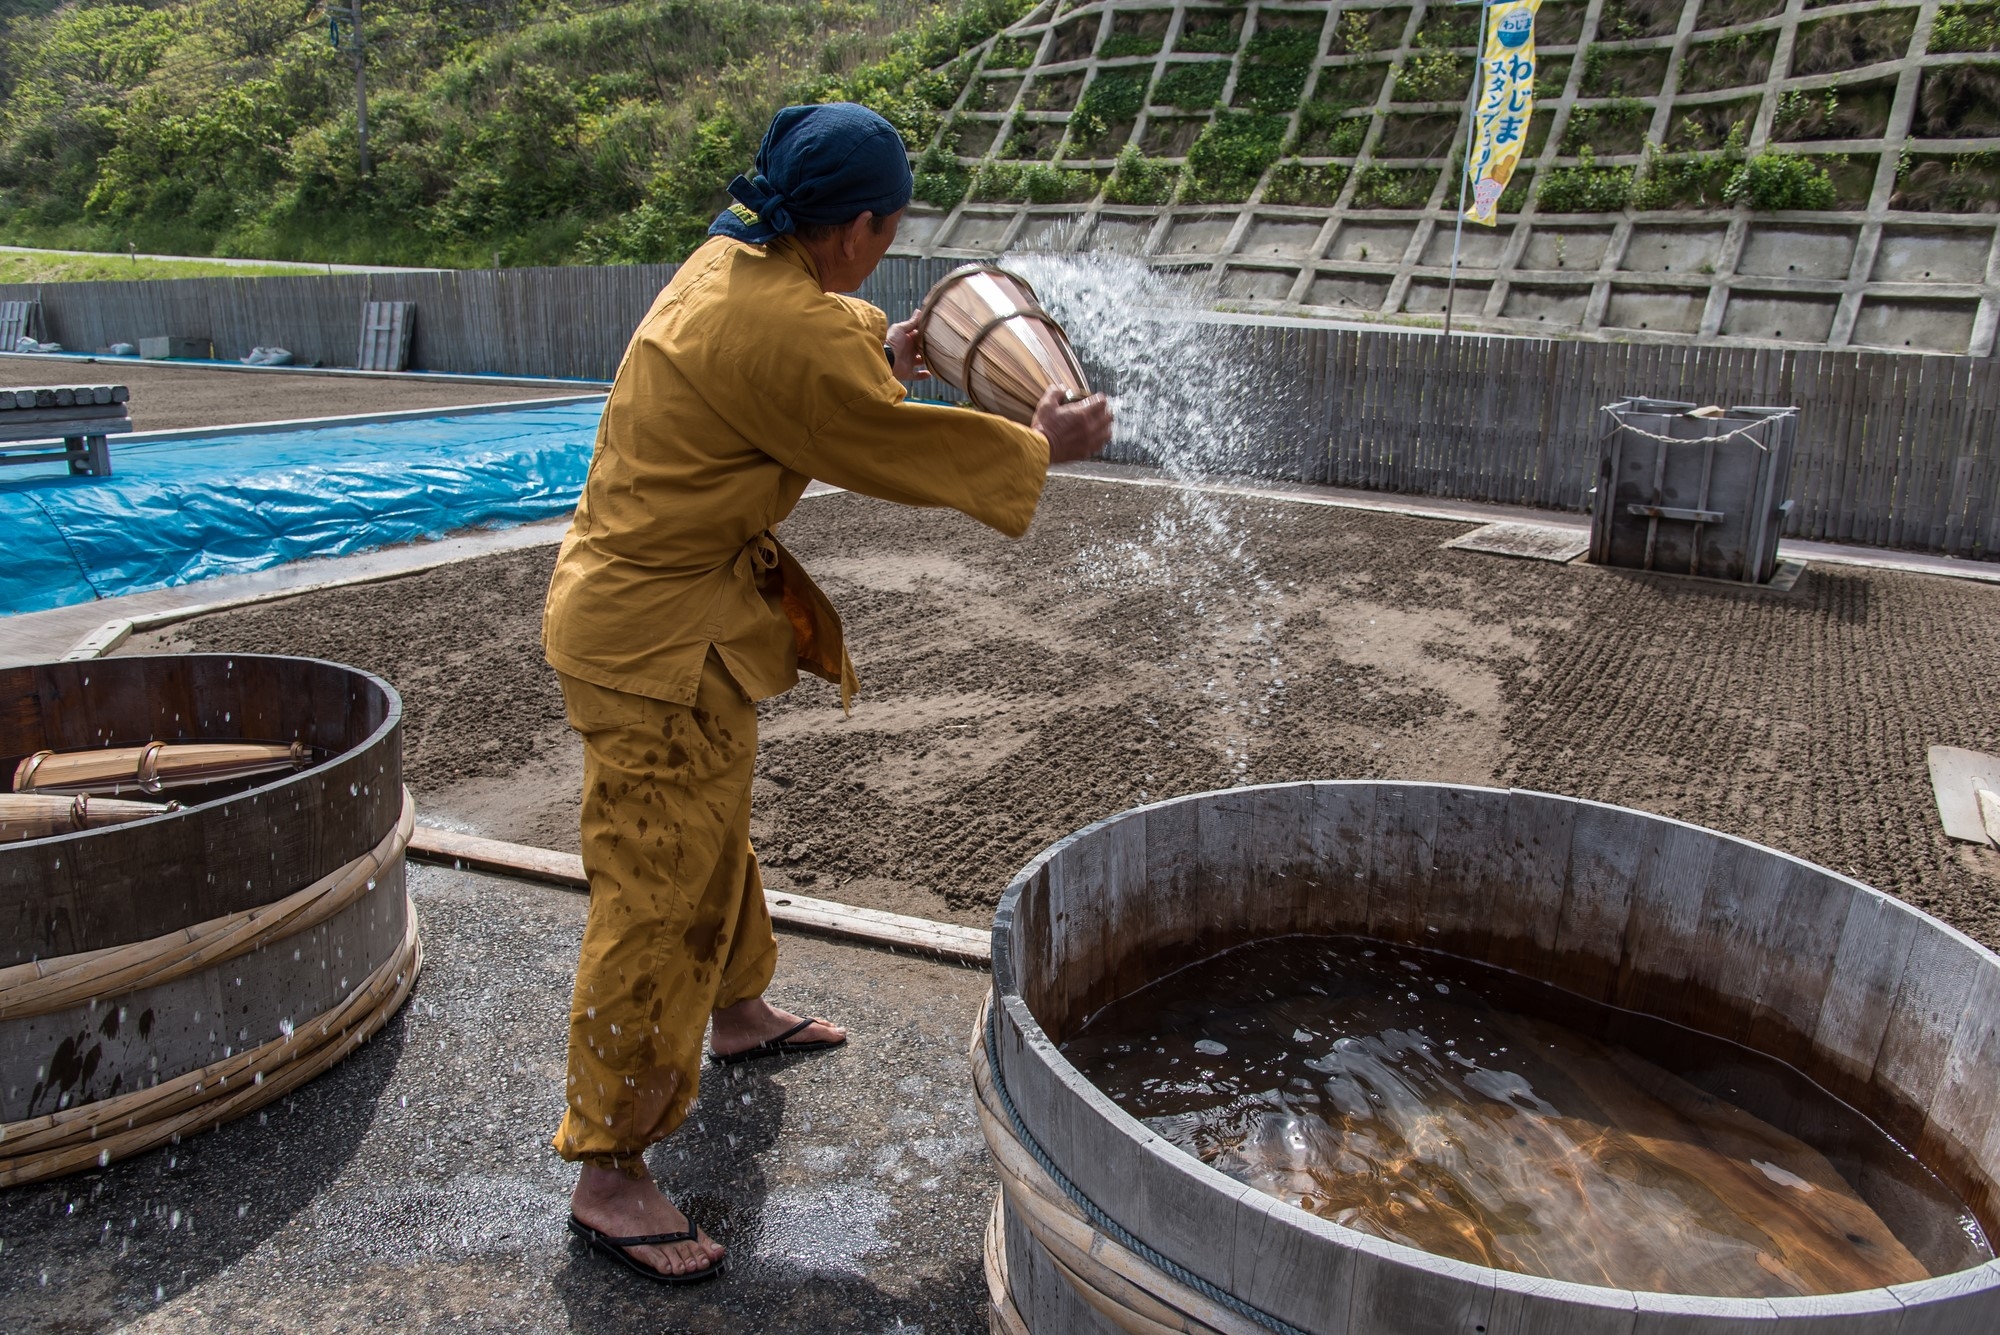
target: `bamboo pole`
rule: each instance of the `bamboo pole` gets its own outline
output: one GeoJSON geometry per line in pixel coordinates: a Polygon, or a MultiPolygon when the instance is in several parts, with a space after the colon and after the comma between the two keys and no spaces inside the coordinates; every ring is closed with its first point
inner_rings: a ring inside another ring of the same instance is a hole
{"type": "Polygon", "coordinates": [[[0,794],[0,842],[43,838],[147,818],[179,809],[177,803],[156,803],[78,796],[31,794],[0,794]]]}
{"type": "Polygon", "coordinates": [[[144,745],[65,752],[39,751],[23,759],[16,768],[13,780],[14,792],[106,796],[133,789],[150,794],[167,789],[247,778],[268,773],[306,768],[311,762],[311,751],[302,743],[166,743],[155,741],[144,745]]]}

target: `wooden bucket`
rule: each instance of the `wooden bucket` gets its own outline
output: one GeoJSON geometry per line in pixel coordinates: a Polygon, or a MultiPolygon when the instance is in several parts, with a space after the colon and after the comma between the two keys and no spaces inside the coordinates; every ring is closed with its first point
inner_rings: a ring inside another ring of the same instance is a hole
{"type": "Polygon", "coordinates": [[[0,1187],[108,1163],[249,1112],[328,1068],[379,1028],[409,994],[421,960],[414,912],[404,888],[404,854],[415,816],[401,779],[401,700],[386,682],[356,669],[305,659],[247,655],[170,655],[0,668],[0,773],[41,752],[249,740],[305,747],[317,762],[250,787],[179,788],[182,805],[129,821],[0,844],[0,1187]]]}
{"type": "Polygon", "coordinates": [[[952,271],[930,289],[919,312],[919,333],[926,362],[934,374],[965,395],[976,408],[1028,425],[1040,400],[1051,386],[1061,386],[1070,402],[1089,395],[1088,381],[1060,324],[1042,308],[1028,281],[993,264],[971,263],[952,271]]]}
{"type": "MultiPolygon", "coordinates": [[[[1614,1290],[1475,1266],[1349,1230],[1237,1182],[1159,1137],[1086,1080],[1055,1046],[1101,1006],[1170,971],[1247,941],[1296,932],[1363,935],[1482,960],[1602,1001],[1725,1037],[1792,1064],[1912,1148],[1967,1203],[1992,1237],[2000,1232],[2000,958],[1932,918],[1853,880],[1741,839],[1637,811],[1538,793],[1418,783],[1360,781],[1286,784],[1196,795],[1116,815],[1061,842],[1030,864],[1008,889],[995,916],[992,996],[972,1055],[979,1114],[1003,1187],[986,1245],[991,1329],[1024,1335],[1082,1332],[1306,1332],[1310,1335],[1703,1335],[1783,1329],[1856,1335],[1978,1335],[2000,1329],[2000,1260],[1888,1289],[1799,1298],[1737,1299],[1614,1290]]],[[[1863,1178],[1858,1193],[1886,1218],[1897,1208],[1892,1189],[1863,1178]]]]}

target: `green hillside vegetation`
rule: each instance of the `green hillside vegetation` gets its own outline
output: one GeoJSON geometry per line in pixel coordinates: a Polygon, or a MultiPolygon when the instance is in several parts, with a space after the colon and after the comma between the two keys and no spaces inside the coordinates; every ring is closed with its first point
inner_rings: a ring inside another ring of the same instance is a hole
{"type": "Polygon", "coordinates": [[[204,277],[253,277],[320,272],[309,266],[278,264],[225,264],[213,261],[137,258],[107,255],[86,256],[36,251],[0,252],[0,284],[152,280],[204,277]]]}
{"type": "Polygon", "coordinates": [[[0,1],[0,240],[26,244],[337,261],[466,265],[677,260],[698,244],[731,175],[747,166],[770,113],[788,102],[853,98],[884,112],[917,150],[929,144],[971,69],[962,55],[1026,11],[1024,0],[599,0],[389,0],[365,5],[372,177],[358,172],[352,57],[331,42],[326,11],[307,0],[72,0],[59,8],[31,0],[0,1]]]}

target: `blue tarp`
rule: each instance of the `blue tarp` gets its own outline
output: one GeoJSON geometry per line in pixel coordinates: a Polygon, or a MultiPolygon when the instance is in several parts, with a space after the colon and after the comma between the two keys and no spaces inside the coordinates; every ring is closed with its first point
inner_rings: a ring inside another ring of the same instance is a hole
{"type": "Polygon", "coordinates": [[[42,609],[425,539],[468,528],[507,526],[560,515],[575,507],[584,480],[602,405],[594,402],[504,412],[253,435],[112,446],[112,478],[68,477],[63,465],[14,469],[0,476],[0,615],[42,609]]]}

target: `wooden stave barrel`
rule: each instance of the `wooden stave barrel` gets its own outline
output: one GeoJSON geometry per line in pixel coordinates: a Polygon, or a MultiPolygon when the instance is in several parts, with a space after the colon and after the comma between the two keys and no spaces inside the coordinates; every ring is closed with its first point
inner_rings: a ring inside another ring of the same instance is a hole
{"type": "Polygon", "coordinates": [[[1355,932],[1478,958],[1743,1042],[1797,1066],[1913,1146],[1999,1236],[2000,1120],[1979,1102],[2000,1075],[2000,958],[1936,920],[1857,882],[1746,840],[1629,809],[1539,793],[1432,784],[1349,781],[1262,786],[1195,795],[1113,816],[1062,841],[1027,866],[1003,897],[994,925],[991,1036],[1001,1079],[993,1081],[982,1036],[974,1041],[975,1092],[1004,1188],[987,1242],[992,1327],[1014,1335],[1154,1329],[1105,1295],[1122,1290],[1136,1309],[1174,1314],[1173,1329],[1260,1330],[1170,1278],[1096,1229],[1031,1158],[994,1089],[1004,1087],[1028,1137],[1089,1201],[1167,1259],[1236,1298],[1314,1335],[1556,1335],[1718,1335],[1775,1322],[1846,1335],[1971,1335],[2000,1328],[2000,1261],[1913,1284],[1823,1297],[1757,1300],[1624,1292],[1467,1265],[1336,1226],[1232,1180],[1156,1136],[1088,1082],[1055,1048],[1067,1027],[1155,976],[1233,945],[1286,931],[1355,932]],[[1702,909],[1768,925],[1777,941],[1700,938],[1701,950],[1669,951],[1661,931],[1691,907],[1651,876],[1701,871],[1702,909]],[[1638,931],[1643,957],[1619,962],[1628,929],[1638,931]],[[1769,1003],[1745,1010],[1730,997],[1755,988],[1769,1003]]]}
{"type": "Polygon", "coordinates": [[[139,822],[0,846],[0,1051],[0,1184],[56,1175],[92,1160],[83,1141],[104,1135],[106,1161],[170,1137],[204,1105],[222,1110],[200,1127],[246,1112],[337,1061],[392,1014],[414,983],[421,952],[404,883],[403,851],[414,816],[401,782],[401,702],[393,688],[372,674],[320,661],[253,655],[175,655],[0,668],[0,753],[230,736],[307,742],[328,755],[310,769],[139,822]],[[48,1121],[92,1116],[101,1108],[110,1121],[100,1129],[48,1127],[48,1121]],[[135,961],[100,987],[88,977],[127,955],[135,961]],[[178,1082],[204,1084],[199,1094],[165,1095],[178,1082]],[[158,1109],[134,1108],[150,1091],[160,1091],[158,1109]],[[24,1149],[29,1131],[42,1138],[44,1153],[24,1149]]]}
{"type": "Polygon", "coordinates": [[[947,384],[965,394],[973,406],[1024,425],[1030,423],[1040,397],[1050,384],[1060,384],[1073,402],[1091,393],[1086,376],[1061,326],[1042,308],[1031,284],[1017,274],[987,262],[973,262],[953,270],[931,287],[918,312],[919,334],[927,366],[947,384]],[[1004,307],[973,300],[959,310],[949,296],[969,279],[984,275],[996,281],[995,295],[1007,303],[1004,307]],[[994,373],[995,361],[1016,373],[1004,376],[994,373]]]}

